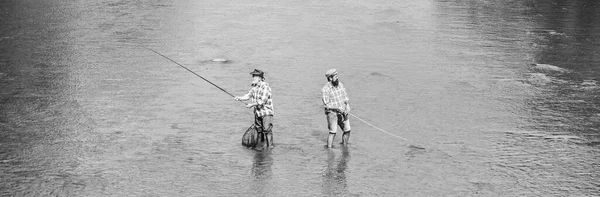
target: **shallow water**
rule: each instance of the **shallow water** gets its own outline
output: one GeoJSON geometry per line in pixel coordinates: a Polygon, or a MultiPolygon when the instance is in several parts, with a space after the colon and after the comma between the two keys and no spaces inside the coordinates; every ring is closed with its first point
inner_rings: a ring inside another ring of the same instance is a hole
{"type": "Polygon", "coordinates": [[[226,1],[185,2],[108,0],[95,2],[9,0],[0,2],[0,193],[5,196],[600,196],[599,119],[600,3],[593,1],[565,1],[517,0],[500,3],[486,0],[376,1],[320,1],[256,2],[226,1]],[[150,51],[146,47],[164,54],[235,95],[248,92],[250,80],[248,73],[255,68],[263,69],[273,90],[275,109],[274,150],[254,150],[241,147],[241,135],[252,122],[252,112],[225,93],[166,59],[150,51]],[[320,102],[320,89],[325,83],[324,71],[336,67],[350,95],[353,114],[366,122],[353,118],[350,145],[326,149],[326,121],[320,102]],[[228,59],[227,63],[211,62],[217,58],[228,59]]]}

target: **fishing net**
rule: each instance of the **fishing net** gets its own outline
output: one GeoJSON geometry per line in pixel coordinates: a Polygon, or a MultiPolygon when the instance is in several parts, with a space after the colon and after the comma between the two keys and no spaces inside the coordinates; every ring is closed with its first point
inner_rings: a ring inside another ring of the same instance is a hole
{"type": "MultiPolygon", "coordinates": [[[[262,137],[264,138],[259,131],[260,128],[257,128],[255,124],[252,124],[245,132],[242,138],[242,143],[243,145],[251,148],[255,148],[263,139],[259,139],[262,137]]],[[[273,132],[271,130],[273,127],[271,124],[267,129],[266,131],[271,132],[273,132]]]]}
{"type": "Polygon", "coordinates": [[[258,144],[259,140],[259,137],[258,130],[254,124],[252,124],[245,132],[242,138],[242,144],[245,146],[250,147],[254,147],[258,144]]]}

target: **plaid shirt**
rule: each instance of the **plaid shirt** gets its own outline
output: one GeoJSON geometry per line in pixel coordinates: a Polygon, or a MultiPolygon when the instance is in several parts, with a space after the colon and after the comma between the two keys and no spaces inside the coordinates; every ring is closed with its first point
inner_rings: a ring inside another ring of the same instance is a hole
{"type": "Polygon", "coordinates": [[[273,105],[271,92],[271,88],[270,88],[268,83],[264,82],[260,82],[254,86],[249,92],[250,98],[252,103],[259,103],[259,105],[255,106],[254,111],[254,112],[257,116],[262,117],[268,115],[274,115],[273,105]]]}
{"type": "Polygon", "coordinates": [[[332,82],[329,82],[325,84],[325,85],[322,89],[323,100],[324,106],[326,110],[331,109],[345,109],[346,104],[349,100],[346,90],[341,82],[339,84],[336,88],[330,83],[332,82]]]}

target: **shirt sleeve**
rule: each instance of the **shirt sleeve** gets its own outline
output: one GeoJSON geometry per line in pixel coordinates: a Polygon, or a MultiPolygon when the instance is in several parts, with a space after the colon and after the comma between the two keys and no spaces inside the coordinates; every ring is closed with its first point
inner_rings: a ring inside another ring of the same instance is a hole
{"type": "Polygon", "coordinates": [[[323,87],[322,90],[322,98],[324,106],[324,107],[328,108],[330,105],[330,94],[327,88],[328,87],[323,87]]]}
{"type": "Polygon", "coordinates": [[[348,103],[349,101],[348,95],[344,86],[340,83],[340,101],[341,108],[347,111],[351,110],[350,109],[350,107],[348,103]]]}
{"type": "Polygon", "coordinates": [[[245,95],[247,95],[249,99],[251,99],[253,95],[253,88],[251,88],[247,94],[245,95]]]}
{"type": "Polygon", "coordinates": [[[349,104],[349,98],[347,92],[346,93],[345,89],[344,87],[345,98],[345,102],[346,106],[345,104],[346,109],[345,109],[347,112],[350,111],[351,108],[349,104]]]}
{"type": "Polygon", "coordinates": [[[345,102],[349,102],[349,98],[347,93],[344,89],[344,96],[345,102]]]}

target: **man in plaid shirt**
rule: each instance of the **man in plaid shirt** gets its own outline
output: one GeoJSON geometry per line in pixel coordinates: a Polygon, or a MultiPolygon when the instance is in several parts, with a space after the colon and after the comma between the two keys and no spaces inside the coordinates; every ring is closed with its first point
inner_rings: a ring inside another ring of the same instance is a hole
{"type": "Polygon", "coordinates": [[[326,77],[328,81],[322,89],[323,101],[328,123],[329,134],[327,142],[327,147],[331,149],[333,142],[334,138],[337,132],[337,126],[339,125],[343,131],[342,142],[343,146],[347,144],[349,139],[351,130],[350,123],[348,118],[348,114],[350,110],[349,99],[345,89],[343,85],[339,80],[337,76],[337,69],[331,69],[326,72],[326,77]]]}
{"type": "Polygon", "coordinates": [[[244,101],[251,100],[246,106],[248,108],[254,107],[255,120],[255,124],[258,129],[259,135],[259,139],[263,140],[266,135],[267,147],[273,147],[273,142],[272,129],[273,125],[272,121],[274,113],[273,108],[273,104],[272,100],[271,89],[268,83],[264,81],[264,72],[256,68],[254,71],[250,73],[252,76],[252,87],[246,95],[239,97],[235,97],[236,100],[240,100],[244,101]]]}

